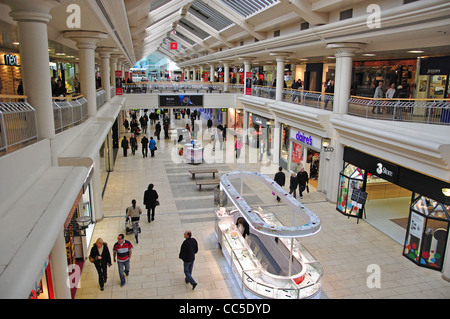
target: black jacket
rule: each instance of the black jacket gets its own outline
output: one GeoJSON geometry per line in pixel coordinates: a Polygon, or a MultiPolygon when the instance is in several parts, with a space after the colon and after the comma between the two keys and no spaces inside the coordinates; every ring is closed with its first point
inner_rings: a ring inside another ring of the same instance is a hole
{"type": "Polygon", "coordinates": [[[195,259],[195,255],[198,251],[198,247],[197,242],[194,238],[190,237],[192,238],[186,238],[182,244],[180,249],[179,258],[183,260],[185,262],[193,262],[195,259]]]}
{"type": "Polygon", "coordinates": [[[144,192],[144,197],[143,202],[147,209],[154,208],[156,205],[156,201],[158,198],[159,197],[157,193],[154,189],[150,190],[149,189],[144,192]]]}
{"type": "Polygon", "coordinates": [[[101,256],[95,243],[94,244],[92,248],[91,247],[90,255],[94,260],[94,264],[100,265],[103,266],[110,265],[111,263],[111,258],[110,253],[108,247],[106,243],[103,243],[103,250],[101,256]],[[98,261],[97,257],[100,256],[103,258],[99,260],[98,261]]]}
{"type": "Polygon", "coordinates": [[[305,171],[301,172],[300,172],[297,174],[298,184],[302,186],[305,186],[308,181],[309,180],[308,175],[305,171]]]}
{"type": "Polygon", "coordinates": [[[280,186],[284,186],[285,184],[285,174],[282,172],[277,172],[274,177],[274,181],[277,182],[280,186]]]}
{"type": "Polygon", "coordinates": [[[292,190],[296,189],[298,185],[298,182],[297,177],[295,177],[291,176],[290,178],[290,182],[289,189],[292,190]]]}

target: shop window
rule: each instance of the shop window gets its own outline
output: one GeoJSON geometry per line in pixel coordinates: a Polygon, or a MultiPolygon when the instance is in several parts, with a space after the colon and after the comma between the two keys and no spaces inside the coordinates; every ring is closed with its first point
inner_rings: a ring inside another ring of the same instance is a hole
{"type": "Polygon", "coordinates": [[[438,202],[434,200],[421,195],[413,194],[410,209],[410,213],[406,235],[403,254],[404,256],[417,264],[424,267],[440,271],[442,269],[447,242],[450,219],[450,206],[438,202]]]}
{"type": "Polygon", "coordinates": [[[361,218],[362,213],[362,209],[360,205],[351,198],[355,189],[363,190],[365,177],[365,171],[351,164],[346,164],[345,168],[340,174],[338,196],[337,205],[336,209],[345,215],[353,217],[361,218]]]}

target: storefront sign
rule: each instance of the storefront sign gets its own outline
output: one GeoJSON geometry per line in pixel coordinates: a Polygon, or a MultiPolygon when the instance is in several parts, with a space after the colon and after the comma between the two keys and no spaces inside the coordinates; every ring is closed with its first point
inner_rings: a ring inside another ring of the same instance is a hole
{"type": "Polygon", "coordinates": [[[290,129],[290,139],[299,143],[301,143],[305,144],[310,148],[320,152],[322,147],[321,146],[321,137],[294,129],[290,129]]]}
{"type": "Polygon", "coordinates": [[[4,61],[5,65],[14,66],[19,66],[16,55],[12,55],[6,54],[4,56],[4,61]]]}

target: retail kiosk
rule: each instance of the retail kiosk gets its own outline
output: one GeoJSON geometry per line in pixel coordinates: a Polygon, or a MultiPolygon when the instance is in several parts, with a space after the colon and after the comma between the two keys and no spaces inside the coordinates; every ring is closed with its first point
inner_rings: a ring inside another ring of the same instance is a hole
{"type": "Polygon", "coordinates": [[[252,172],[242,171],[227,173],[222,176],[220,182],[220,188],[228,197],[235,207],[230,210],[221,206],[216,212],[216,233],[219,244],[245,297],[250,298],[299,299],[320,297],[323,270],[320,264],[305,248],[300,242],[299,238],[316,234],[320,229],[320,218],[290,195],[281,187],[266,175],[252,172]],[[240,179],[241,183],[247,178],[254,179],[259,183],[263,183],[286,204],[292,221],[292,226],[286,226],[282,224],[275,214],[264,212],[262,208],[255,209],[250,206],[232,184],[232,180],[240,179]],[[245,239],[236,227],[236,222],[239,217],[244,217],[250,227],[250,234],[245,239]],[[301,225],[295,225],[302,219],[308,222],[301,225]]]}

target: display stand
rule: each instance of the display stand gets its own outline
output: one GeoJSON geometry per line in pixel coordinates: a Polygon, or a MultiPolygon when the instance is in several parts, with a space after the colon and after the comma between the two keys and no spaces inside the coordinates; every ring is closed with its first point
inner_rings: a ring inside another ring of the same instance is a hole
{"type": "Polygon", "coordinates": [[[319,298],[321,292],[322,268],[320,264],[301,244],[298,238],[315,234],[320,230],[320,219],[313,213],[286,192],[270,178],[261,174],[250,172],[232,172],[222,176],[220,186],[237,209],[229,210],[222,207],[217,210],[215,215],[216,219],[215,227],[217,239],[245,298],[305,299],[303,298],[319,298]],[[261,207],[256,210],[250,207],[230,182],[235,178],[252,178],[264,183],[287,203],[294,215],[301,215],[308,220],[307,224],[295,226],[284,226],[273,213],[265,214],[261,207]],[[236,227],[236,222],[239,217],[244,217],[250,227],[250,235],[244,238],[236,227]]]}
{"type": "Polygon", "coordinates": [[[194,165],[198,165],[203,163],[204,155],[203,157],[204,149],[201,145],[196,143],[197,142],[193,140],[190,144],[185,144],[183,148],[185,150],[183,151],[184,155],[185,163],[194,164],[194,165]]]}

